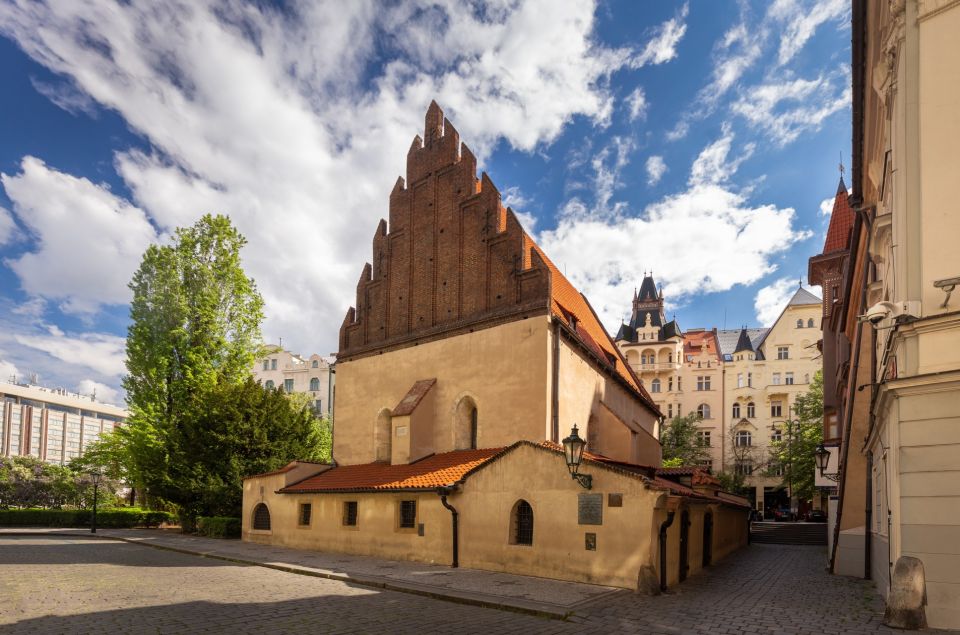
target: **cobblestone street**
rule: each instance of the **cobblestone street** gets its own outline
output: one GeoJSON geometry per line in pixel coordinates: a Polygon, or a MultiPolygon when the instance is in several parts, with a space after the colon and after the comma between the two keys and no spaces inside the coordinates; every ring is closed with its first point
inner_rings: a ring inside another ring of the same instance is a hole
{"type": "Polygon", "coordinates": [[[16,633],[71,633],[94,632],[126,633],[183,632],[278,633],[519,633],[809,633],[826,634],[890,632],[879,623],[882,604],[868,583],[827,576],[822,569],[822,548],[755,545],[681,585],[676,592],[653,599],[626,593],[608,596],[579,611],[566,622],[449,602],[398,592],[377,590],[352,584],[194,556],[120,542],[64,537],[11,537],[0,537],[0,631],[16,633]]]}

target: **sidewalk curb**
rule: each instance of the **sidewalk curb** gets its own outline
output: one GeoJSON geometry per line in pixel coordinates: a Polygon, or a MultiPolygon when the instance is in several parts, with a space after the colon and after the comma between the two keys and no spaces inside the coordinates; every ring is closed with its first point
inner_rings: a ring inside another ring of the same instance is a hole
{"type": "MultiPolygon", "coordinates": [[[[32,537],[54,536],[118,541],[167,551],[213,559],[249,566],[257,566],[294,574],[327,579],[373,588],[422,596],[444,601],[530,615],[542,618],[565,621],[574,614],[574,610],[554,609],[524,603],[509,603],[477,597],[473,594],[453,592],[442,593],[423,586],[404,585],[380,578],[361,577],[290,565],[264,562],[234,557],[216,553],[187,549],[152,543],[141,539],[104,534],[80,533],[53,530],[48,532],[6,531],[0,532],[0,538],[7,536],[32,537]]],[[[588,604],[600,598],[590,598],[577,604],[588,604]]]]}

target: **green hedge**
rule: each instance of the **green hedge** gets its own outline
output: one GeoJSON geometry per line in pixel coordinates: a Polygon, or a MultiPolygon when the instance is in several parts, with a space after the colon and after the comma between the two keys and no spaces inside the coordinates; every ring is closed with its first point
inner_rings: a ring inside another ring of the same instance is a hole
{"type": "Polygon", "coordinates": [[[197,532],[199,535],[216,538],[239,538],[241,535],[241,518],[214,516],[216,517],[198,517],[197,532]]]}
{"type": "MultiPolygon", "coordinates": [[[[87,527],[91,526],[92,510],[13,509],[0,510],[0,526],[8,526],[25,527],[29,526],[52,527],[87,527]]],[[[129,528],[141,526],[155,527],[164,522],[170,523],[175,521],[176,517],[168,512],[144,510],[133,508],[122,508],[118,509],[98,510],[96,526],[106,528],[129,528]]]]}

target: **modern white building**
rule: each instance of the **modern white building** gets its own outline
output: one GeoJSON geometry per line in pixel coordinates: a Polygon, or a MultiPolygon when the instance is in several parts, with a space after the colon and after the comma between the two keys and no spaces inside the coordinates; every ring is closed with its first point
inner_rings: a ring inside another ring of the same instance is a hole
{"type": "Polygon", "coordinates": [[[309,394],[315,413],[332,420],[335,388],[335,358],[331,356],[324,357],[318,354],[303,357],[276,346],[270,348],[265,356],[255,362],[253,370],[253,376],[267,388],[281,388],[288,393],[304,393],[309,394]]]}
{"type": "Polygon", "coordinates": [[[64,464],[81,455],[89,444],[99,439],[100,435],[115,428],[125,422],[130,414],[124,408],[99,402],[90,397],[68,392],[63,389],[53,389],[32,385],[0,382],[0,456],[33,456],[52,463],[64,464]]]}

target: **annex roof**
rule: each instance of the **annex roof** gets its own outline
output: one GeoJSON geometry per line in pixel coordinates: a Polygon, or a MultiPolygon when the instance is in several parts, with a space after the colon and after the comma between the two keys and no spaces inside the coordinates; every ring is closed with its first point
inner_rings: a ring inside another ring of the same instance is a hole
{"type": "MultiPolygon", "coordinates": [[[[737,346],[741,331],[741,329],[731,329],[727,330],[717,330],[717,337],[721,353],[724,357],[724,361],[729,361],[737,346]]],[[[765,328],[747,328],[746,331],[748,336],[755,351],[758,351],[759,344],[765,336],[769,329],[765,328]]]]}
{"type": "Polygon", "coordinates": [[[431,455],[413,463],[392,465],[384,462],[340,466],[281,489],[280,493],[301,493],[354,491],[429,490],[452,485],[463,478],[467,473],[502,452],[504,448],[461,450],[431,455]]]}

